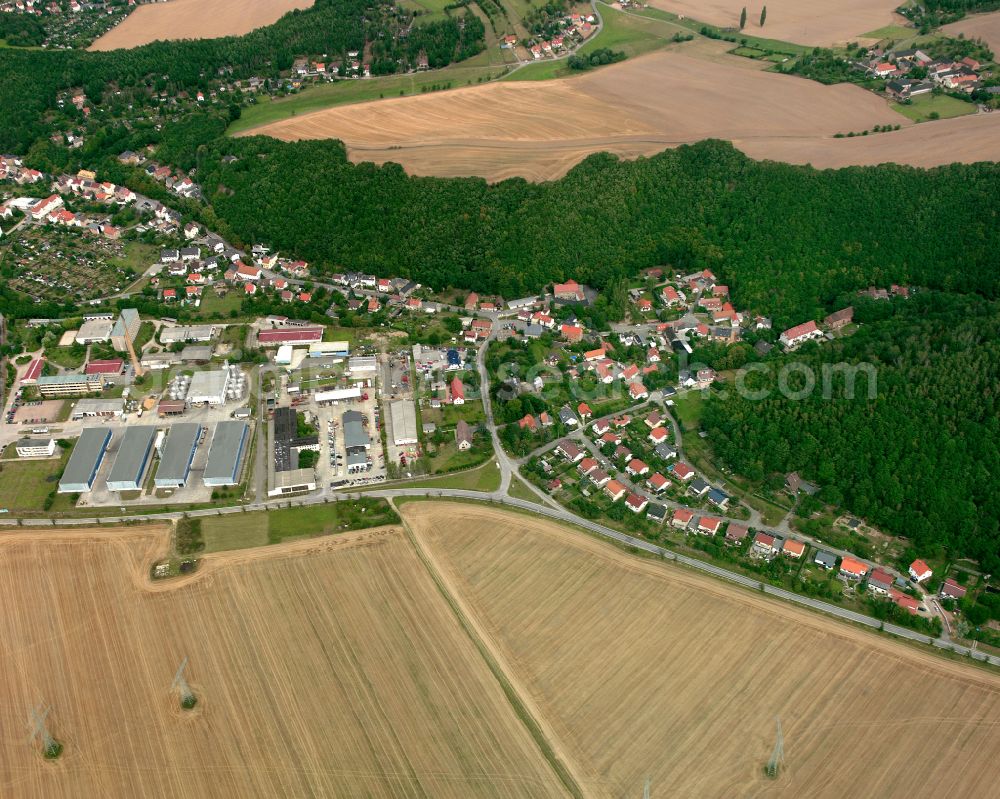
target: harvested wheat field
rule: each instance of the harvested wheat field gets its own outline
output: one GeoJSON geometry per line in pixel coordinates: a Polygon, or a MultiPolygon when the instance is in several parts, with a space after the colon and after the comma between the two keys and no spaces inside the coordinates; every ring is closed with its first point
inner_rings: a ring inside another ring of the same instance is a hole
{"type": "Polygon", "coordinates": [[[852,138],[814,140],[800,139],[772,140],[760,139],[735,140],[734,144],[752,158],[812,165],[817,168],[836,168],[854,165],[874,165],[889,162],[902,163],[919,167],[933,167],[957,162],[1000,161],[1000,113],[993,112],[923,123],[888,133],[852,138]]]}
{"type": "Polygon", "coordinates": [[[1000,55],[1000,10],[984,14],[974,14],[956,22],[942,27],[941,32],[949,36],[955,36],[963,35],[968,39],[982,39],[991,48],[995,57],[1000,55]]]}
{"type": "Polygon", "coordinates": [[[631,157],[706,138],[739,139],[815,138],[887,124],[911,124],[878,97],[853,85],[824,86],[815,82],[762,71],[763,63],[723,54],[721,42],[647,55],[574,78],[535,82],[502,82],[438,93],[335,107],[269,124],[240,135],[263,134],[286,140],[336,138],[344,140],[353,161],[400,162],[411,174],[447,176],[479,175],[493,181],[517,175],[536,180],[557,178],[591,152],[607,151],[631,157]]]}
{"type": "Polygon", "coordinates": [[[313,5],[314,0],[167,0],[167,2],[145,4],[137,8],[119,24],[94,42],[88,49],[98,51],[137,47],[158,40],[205,39],[244,34],[274,22],[288,11],[307,8],[313,5]]]}
{"type": "Polygon", "coordinates": [[[492,509],[418,503],[404,506],[403,516],[453,594],[490,639],[546,719],[557,744],[572,758],[587,796],[640,797],[645,776],[651,777],[654,795],[676,797],[920,797],[992,795],[1000,777],[1000,677],[692,573],[630,556],[604,543],[545,521],[492,509]],[[773,782],[762,773],[775,742],[775,717],[781,717],[785,744],[785,766],[773,782]]]}
{"type": "Polygon", "coordinates": [[[801,44],[826,46],[860,40],[863,34],[891,24],[904,22],[904,18],[893,12],[900,3],[894,0],[763,0],[750,4],[733,0],[648,0],[651,6],[724,28],[738,28],[742,8],[747,8],[747,21],[744,30],[745,34],[801,44]],[[763,5],[767,6],[765,26],[759,25],[763,5]]]}
{"type": "Polygon", "coordinates": [[[34,532],[0,535],[0,660],[4,735],[0,741],[0,795],[7,797],[191,797],[517,797],[562,796],[561,786],[400,529],[384,528],[206,558],[199,574],[153,585],[147,579],[150,563],[167,545],[166,529],[133,527],[111,531],[34,532]],[[44,701],[51,705],[51,731],[66,747],[60,760],[47,763],[28,741],[28,709],[44,701]],[[183,656],[191,658],[187,674],[200,703],[193,711],[181,711],[169,685],[183,656]]]}

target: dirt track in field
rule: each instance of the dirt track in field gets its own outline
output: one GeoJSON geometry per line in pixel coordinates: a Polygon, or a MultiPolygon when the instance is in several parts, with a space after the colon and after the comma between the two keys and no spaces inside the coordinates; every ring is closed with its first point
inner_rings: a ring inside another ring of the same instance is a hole
{"type": "Polygon", "coordinates": [[[826,46],[860,40],[863,34],[894,23],[901,23],[905,19],[893,13],[900,4],[894,0],[758,0],[754,3],[734,2],[730,0],[648,0],[651,6],[724,28],[738,28],[742,8],[747,8],[747,24],[742,33],[801,44],[826,46]],[[768,6],[764,27],[759,25],[763,5],[768,6]]]}
{"type": "Polygon", "coordinates": [[[503,82],[426,95],[335,107],[274,123],[241,134],[267,134],[284,140],[342,138],[353,161],[398,162],[413,174],[451,176],[478,175],[493,181],[517,175],[537,181],[559,177],[590,153],[606,150],[626,157],[651,154],[669,147],[710,138],[771,142],[777,150],[783,141],[819,141],[838,132],[859,131],[886,124],[911,125],[877,96],[851,85],[824,86],[811,81],[765,72],[759,62],[724,54],[720,42],[698,42],[693,47],[655,53],[574,78],[536,82],[503,82]]]}
{"type": "Polygon", "coordinates": [[[149,564],[167,547],[167,527],[130,527],[107,530],[35,531],[0,535],[0,668],[4,676],[0,714],[5,732],[0,742],[0,796],[56,799],[75,797],[267,797],[334,796],[408,797],[563,797],[562,787],[400,529],[384,528],[207,557],[198,574],[150,585],[149,564]],[[28,741],[26,721],[31,706],[51,704],[51,731],[66,747],[61,759],[48,764],[28,741]],[[182,712],[170,683],[183,656],[190,657],[187,675],[200,701],[194,711],[182,712]]]}
{"type": "Polygon", "coordinates": [[[603,542],[523,514],[449,504],[415,503],[403,507],[403,516],[448,583],[512,669],[580,773],[589,796],[639,796],[648,774],[655,793],[681,797],[936,797],[942,795],[985,796],[1000,780],[1000,677],[691,572],[627,555],[603,542]],[[775,717],[780,717],[785,739],[785,764],[777,780],[762,775],[775,741],[775,717]]]}
{"type": "Polygon", "coordinates": [[[164,3],[150,3],[138,7],[119,24],[94,42],[88,49],[94,52],[137,47],[157,40],[204,39],[243,34],[274,22],[288,11],[307,8],[313,5],[314,0],[170,0],[164,3]]]}

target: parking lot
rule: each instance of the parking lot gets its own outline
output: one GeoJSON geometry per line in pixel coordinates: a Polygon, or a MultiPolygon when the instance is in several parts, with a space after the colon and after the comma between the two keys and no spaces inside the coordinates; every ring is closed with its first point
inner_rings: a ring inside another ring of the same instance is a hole
{"type": "Polygon", "coordinates": [[[22,404],[16,396],[11,411],[5,421],[15,424],[36,424],[53,423],[58,421],[63,410],[64,400],[38,400],[22,404]]]}

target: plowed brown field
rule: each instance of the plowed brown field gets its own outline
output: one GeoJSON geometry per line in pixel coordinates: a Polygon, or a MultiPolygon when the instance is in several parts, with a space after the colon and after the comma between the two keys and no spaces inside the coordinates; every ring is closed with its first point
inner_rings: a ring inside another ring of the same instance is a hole
{"type": "Polygon", "coordinates": [[[995,56],[1000,55],[1000,10],[991,13],[971,15],[957,22],[944,26],[941,31],[950,36],[964,35],[967,39],[982,39],[989,45],[995,56]]]}
{"type": "Polygon", "coordinates": [[[443,579],[510,664],[577,770],[585,772],[584,789],[590,796],[640,796],[645,776],[651,777],[654,795],[677,797],[923,797],[992,795],[1000,778],[1000,676],[930,655],[896,642],[690,572],[629,556],[610,546],[551,523],[498,510],[419,503],[404,506],[403,515],[443,579]],[[785,739],[785,765],[776,781],[762,774],[775,741],[775,717],[780,717],[785,739]]]}
{"type": "Polygon", "coordinates": [[[94,42],[88,49],[98,51],[137,47],[158,40],[218,38],[233,35],[240,35],[274,22],[290,10],[307,8],[313,5],[314,0],[168,0],[168,2],[145,4],[136,9],[118,25],[94,42]]]}
{"type": "Polygon", "coordinates": [[[0,739],[0,797],[168,797],[175,799],[214,797],[547,797],[564,795],[557,779],[405,537],[398,529],[378,529],[206,558],[198,575],[150,585],[147,572],[153,558],[167,547],[165,528],[129,528],[105,532],[35,532],[0,535],[0,659],[3,735],[0,739]],[[51,730],[66,748],[58,762],[46,762],[28,740],[29,709],[43,701],[51,705],[51,730]],[[169,686],[183,656],[191,658],[187,674],[200,701],[194,711],[182,712],[169,686]]]}
{"type": "Polygon", "coordinates": [[[743,32],[750,35],[809,45],[829,45],[859,40],[862,34],[904,19],[892,13],[899,3],[894,0],[759,0],[753,4],[730,0],[648,0],[651,6],[721,27],[738,27],[742,7],[747,9],[747,23],[743,32]],[[761,8],[767,6],[765,25],[759,26],[761,8]]]}

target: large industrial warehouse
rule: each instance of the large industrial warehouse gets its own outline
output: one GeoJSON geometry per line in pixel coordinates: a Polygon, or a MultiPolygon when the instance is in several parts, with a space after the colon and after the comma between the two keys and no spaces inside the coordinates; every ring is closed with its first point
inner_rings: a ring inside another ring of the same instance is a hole
{"type": "Polygon", "coordinates": [[[231,371],[228,367],[223,369],[200,372],[194,372],[187,395],[187,401],[193,405],[199,404],[220,405],[224,403],[231,376],[231,371]]]}
{"type": "Polygon", "coordinates": [[[415,407],[411,400],[396,400],[389,404],[391,427],[394,444],[398,446],[414,445],[418,443],[417,427],[415,407]]]}
{"type": "Polygon", "coordinates": [[[141,489],[143,476],[150,456],[157,428],[151,425],[128,428],[123,437],[110,473],[107,479],[107,488],[111,491],[136,491],[141,489]]]}
{"type": "Polygon", "coordinates": [[[84,428],[74,447],[58,487],[59,493],[82,493],[90,491],[97,472],[103,459],[112,436],[111,431],[104,427],[84,428]]]}
{"type": "Polygon", "coordinates": [[[207,463],[202,480],[206,486],[226,486],[235,485],[238,481],[240,463],[248,437],[249,427],[244,421],[225,421],[217,424],[211,444],[207,463]]]}
{"type": "Polygon", "coordinates": [[[186,484],[202,430],[201,425],[194,423],[178,423],[171,426],[160,454],[160,460],[154,480],[156,488],[180,488],[186,484]]]}

